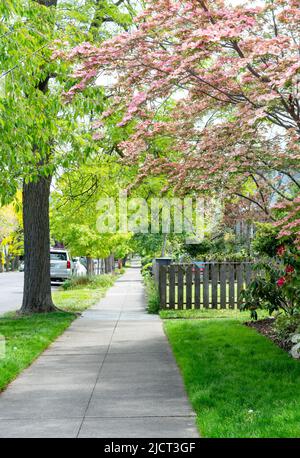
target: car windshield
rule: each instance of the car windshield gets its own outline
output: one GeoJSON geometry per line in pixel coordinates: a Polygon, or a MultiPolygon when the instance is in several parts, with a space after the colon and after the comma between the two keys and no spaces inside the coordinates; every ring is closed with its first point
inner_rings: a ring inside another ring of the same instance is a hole
{"type": "Polygon", "coordinates": [[[50,252],[50,260],[55,261],[67,261],[67,254],[64,252],[50,252]]]}

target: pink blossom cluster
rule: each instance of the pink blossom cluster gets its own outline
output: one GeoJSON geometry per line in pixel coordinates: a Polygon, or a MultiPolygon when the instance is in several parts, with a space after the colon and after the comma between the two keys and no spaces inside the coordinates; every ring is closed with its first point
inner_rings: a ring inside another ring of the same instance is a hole
{"type": "Polygon", "coordinates": [[[299,202],[289,200],[285,189],[279,188],[273,176],[280,174],[300,192],[300,186],[295,176],[300,164],[300,74],[299,48],[300,44],[299,0],[281,0],[265,1],[260,8],[252,8],[244,5],[230,6],[224,0],[151,0],[146,3],[146,9],[136,18],[135,29],[107,40],[98,47],[85,43],[70,51],[68,58],[76,62],[75,76],[78,81],[68,93],[69,99],[95,80],[101,71],[118,73],[115,91],[118,102],[112,105],[125,111],[120,128],[133,121],[134,128],[131,137],[120,145],[128,161],[141,162],[141,173],[166,173],[169,184],[182,192],[219,193],[224,191],[228,195],[240,195],[251,179],[255,186],[261,209],[267,211],[265,200],[276,189],[287,212],[279,224],[281,236],[293,233],[300,242],[299,202]],[[164,152],[158,157],[152,154],[158,139],[164,142],[164,152]],[[174,102],[167,121],[160,121],[170,99],[174,102]],[[173,96],[180,93],[179,99],[173,96]]]}

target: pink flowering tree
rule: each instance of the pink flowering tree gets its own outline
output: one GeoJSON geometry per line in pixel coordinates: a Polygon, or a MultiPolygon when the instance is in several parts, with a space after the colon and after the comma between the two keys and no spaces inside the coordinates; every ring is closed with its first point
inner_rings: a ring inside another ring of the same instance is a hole
{"type": "Polygon", "coordinates": [[[167,174],[169,183],[179,192],[214,193],[220,196],[238,196],[256,204],[259,208],[270,216],[270,202],[280,202],[285,208],[280,224],[281,234],[292,231],[299,243],[299,203],[300,181],[297,172],[300,160],[300,13],[298,0],[265,0],[261,6],[255,8],[250,5],[230,6],[224,0],[152,0],[146,3],[146,8],[136,19],[134,28],[103,43],[98,49],[87,42],[71,50],[57,50],[57,56],[64,56],[77,62],[74,76],[77,81],[66,96],[70,98],[90,84],[103,73],[117,76],[113,91],[114,97],[108,117],[117,110],[124,112],[120,127],[132,125],[131,137],[119,145],[126,159],[140,164],[142,178],[149,173],[167,174]],[[167,118],[162,116],[167,106],[169,111],[167,118]],[[163,151],[156,146],[163,142],[163,151]]]}

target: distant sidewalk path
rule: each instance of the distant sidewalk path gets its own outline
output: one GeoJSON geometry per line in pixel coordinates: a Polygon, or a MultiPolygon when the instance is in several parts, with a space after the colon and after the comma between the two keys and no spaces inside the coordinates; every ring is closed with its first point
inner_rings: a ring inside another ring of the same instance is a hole
{"type": "Polygon", "coordinates": [[[195,416],[187,399],[181,377],[162,327],[162,323],[158,316],[148,315],[145,311],[144,289],[139,269],[132,267],[121,277],[98,304],[87,311],[26,370],[0,396],[0,437],[73,437],[136,438],[140,437],[193,438],[198,436],[195,424],[195,416]]]}

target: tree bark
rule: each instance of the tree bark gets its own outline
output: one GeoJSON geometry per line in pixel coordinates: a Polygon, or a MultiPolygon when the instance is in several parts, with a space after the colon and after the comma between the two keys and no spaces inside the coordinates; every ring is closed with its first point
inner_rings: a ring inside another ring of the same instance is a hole
{"type": "Polygon", "coordinates": [[[105,272],[106,274],[111,273],[111,256],[107,256],[109,257],[106,257],[104,261],[105,261],[105,272]]]}
{"type": "Polygon", "coordinates": [[[113,253],[111,256],[111,272],[114,273],[115,271],[115,258],[113,253]]]}
{"type": "Polygon", "coordinates": [[[50,269],[50,248],[49,225],[49,201],[51,177],[40,177],[37,182],[23,183],[23,213],[24,235],[24,280],[23,301],[21,309],[21,313],[37,313],[48,312],[56,310],[52,300],[51,292],[50,269]]]}
{"type": "Polygon", "coordinates": [[[5,258],[5,268],[6,272],[9,272],[10,270],[10,256],[8,253],[5,258]]]}
{"type": "Polygon", "coordinates": [[[87,257],[87,274],[88,276],[92,276],[94,273],[94,269],[93,258],[89,257],[87,257]]]}

